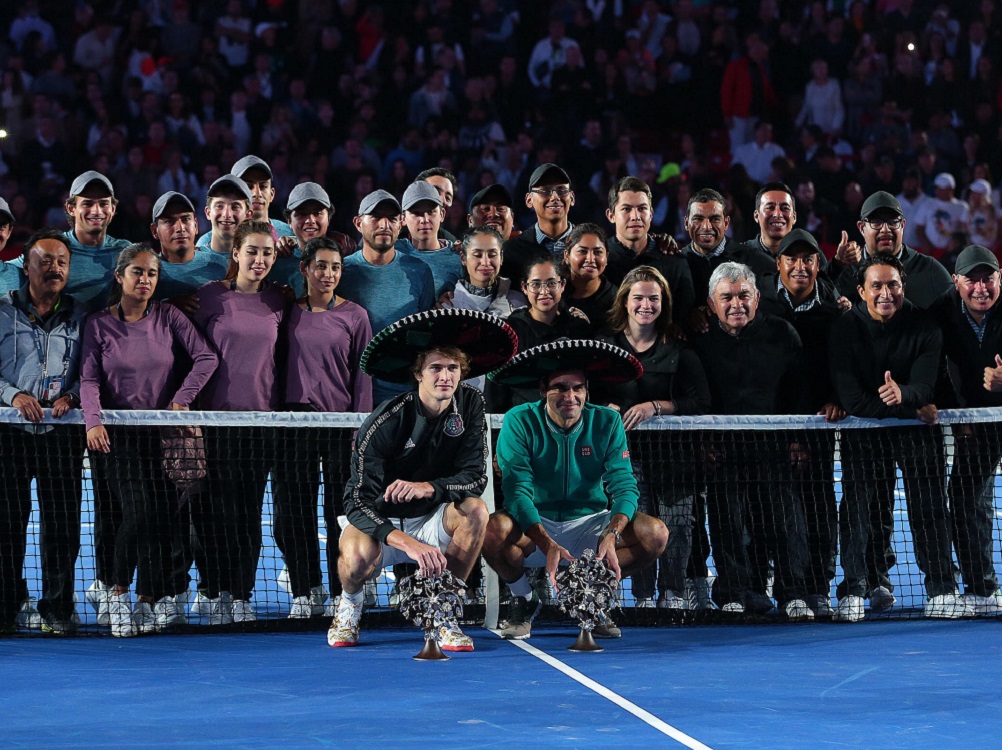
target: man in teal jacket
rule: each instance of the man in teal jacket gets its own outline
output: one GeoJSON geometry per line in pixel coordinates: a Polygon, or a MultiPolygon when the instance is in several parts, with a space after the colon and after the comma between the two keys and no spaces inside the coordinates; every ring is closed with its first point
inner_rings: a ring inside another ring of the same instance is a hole
{"type": "MultiPolygon", "coordinates": [[[[643,372],[639,362],[623,350],[600,342],[563,340],[526,350],[490,377],[509,386],[538,382],[542,400],[518,406],[507,412],[495,452],[502,474],[505,508],[491,516],[482,553],[512,591],[512,604],[502,636],[509,639],[528,639],[532,622],[542,605],[523,572],[525,567],[545,567],[553,586],[560,561],[574,561],[589,547],[620,577],[647,566],[664,550],[669,534],[663,522],[637,511],[639,492],[632,469],[625,431],[619,414],[612,409],[587,403],[589,381],[614,385],[633,380],[643,372]]],[[[593,631],[597,637],[619,637],[622,633],[608,618],[593,631]]]]}

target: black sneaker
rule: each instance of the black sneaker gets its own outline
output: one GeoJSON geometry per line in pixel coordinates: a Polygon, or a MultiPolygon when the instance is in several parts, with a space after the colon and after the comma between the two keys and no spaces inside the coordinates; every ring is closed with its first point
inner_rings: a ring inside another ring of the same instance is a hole
{"type": "Polygon", "coordinates": [[[531,624],[542,608],[542,601],[534,590],[528,599],[518,596],[512,596],[508,615],[505,626],[500,633],[503,638],[511,640],[521,640],[528,639],[531,634],[531,624]]]}
{"type": "Polygon", "coordinates": [[[75,633],[77,629],[76,625],[71,618],[67,620],[61,619],[51,614],[47,614],[43,617],[41,628],[42,632],[53,635],[71,635],[75,633]]]}

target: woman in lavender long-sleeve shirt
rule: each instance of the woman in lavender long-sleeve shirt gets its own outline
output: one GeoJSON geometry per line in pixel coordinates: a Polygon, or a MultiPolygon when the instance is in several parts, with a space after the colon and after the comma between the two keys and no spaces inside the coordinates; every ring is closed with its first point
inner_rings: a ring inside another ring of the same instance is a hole
{"type": "Polygon", "coordinates": [[[105,427],[102,422],[102,407],[121,409],[187,410],[198,392],[208,381],[219,362],[215,351],[191,322],[176,307],[151,301],[157,283],[160,261],[149,245],[133,244],[121,252],[116,264],[110,307],[89,315],[82,344],[81,399],[87,430],[87,444],[92,456],[105,455],[109,488],[121,511],[122,521],[116,534],[109,611],[113,636],[128,636],[170,627],[180,622],[171,579],[172,515],[177,512],[176,491],[163,474],[159,428],[105,427]],[[175,352],[184,350],[193,363],[182,381],[175,352]],[[132,574],[138,566],[136,612],[132,611],[129,595],[132,574]]]}
{"type": "MultiPolygon", "coordinates": [[[[220,365],[200,397],[201,408],[220,411],[274,411],[279,405],[277,348],[280,330],[288,304],[286,287],[270,284],[266,279],[275,261],[275,238],[270,223],[253,220],[242,223],[235,232],[230,268],[222,281],[206,283],[198,292],[199,306],[193,318],[220,353],[220,365]]],[[[263,502],[268,476],[274,465],[276,446],[275,428],[256,426],[212,429],[206,437],[210,506],[207,514],[192,511],[196,532],[204,552],[204,573],[193,611],[207,617],[210,624],[253,621],[256,617],[251,601],[262,542],[261,526],[263,502]]]]}
{"type": "MultiPolygon", "coordinates": [[[[342,257],[338,246],[328,238],[309,240],[302,252],[301,269],[306,281],[306,294],[290,311],[285,330],[287,353],[285,369],[285,402],[290,410],[333,412],[370,412],[372,407],[372,379],[359,369],[360,355],[373,335],[366,310],[335,294],[341,274],[342,257]]],[[[342,498],[350,451],[350,431],[322,428],[291,429],[283,459],[275,464],[275,540],[286,561],[293,600],[290,617],[301,618],[323,615],[326,596],[321,571],[318,535],[317,496],[322,471],[324,486],[324,517],[329,539],[336,539],[337,517],[343,513],[342,498]]],[[[331,596],[341,593],[337,571],[338,544],[330,543],[326,554],[331,596]]]]}

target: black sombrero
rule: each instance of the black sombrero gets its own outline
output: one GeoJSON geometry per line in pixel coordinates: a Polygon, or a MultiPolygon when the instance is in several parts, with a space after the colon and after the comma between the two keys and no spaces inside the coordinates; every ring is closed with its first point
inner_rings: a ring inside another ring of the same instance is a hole
{"type": "Polygon", "coordinates": [[[465,309],[445,308],[414,314],[401,319],[378,332],[363,351],[360,362],[361,371],[375,378],[386,381],[405,384],[413,384],[412,366],[420,353],[436,346],[454,346],[470,357],[470,371],[467,377],[478,377],[498,368],[508,361],[517,350],[517,336],[514,330],[498,317],[483,312],[465,309]]]}
{"type": "Polygon", "coordinates": [[[638,379],[643,373],[643,366],[637,358],[617,346],[592,340],[559,340],[528,349],[518,354],[502,367],[490,373],[488,377],[497,383],[518,387],[535,386],[545,374],[565,370],[580,370],[585,372],[590,382],[611,385],[623,384],[638,379]]]}

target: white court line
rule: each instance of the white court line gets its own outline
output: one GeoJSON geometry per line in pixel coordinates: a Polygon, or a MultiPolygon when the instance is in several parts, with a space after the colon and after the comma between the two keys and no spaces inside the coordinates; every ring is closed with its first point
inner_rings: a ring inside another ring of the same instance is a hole
{"type": "MultiPolygon", "coordinates": [[[[561,672],[585,687],[619,706],[654,728],[691,750],[713,750],[710,747],[689,736],[621,696],[550,655],[523,641],[513,640],[509,642],[561,672]]],[[[500,637],[500,632],[492,629],[491,632],[500,637]]]]}

